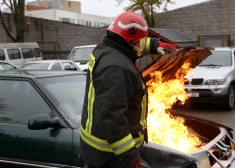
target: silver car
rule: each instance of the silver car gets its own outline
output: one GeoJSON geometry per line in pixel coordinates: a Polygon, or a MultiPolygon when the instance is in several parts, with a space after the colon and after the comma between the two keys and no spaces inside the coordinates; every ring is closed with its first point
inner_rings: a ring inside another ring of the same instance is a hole
{"type": "Polygon", "coordinates": [[[44,60],[40,61],[36,61],[28,62],[19,67],[18,69],[33,70],[73,70],[78,71],[81,69],[71,60],[44,60]]]}
{"type": "Polygon", "coordinates": [[[184,77],[189,80],[186,81],[184,86],[187,92],[191,96],[188,102],[203,102],[222,103],[224,108],[228,110],[232,110],[235,105],[235,79],[234,52],[234,48],[216,48],[212,50],[212,55],[206,59],[200,64],[196,67],[188,74],[184,77]]]}

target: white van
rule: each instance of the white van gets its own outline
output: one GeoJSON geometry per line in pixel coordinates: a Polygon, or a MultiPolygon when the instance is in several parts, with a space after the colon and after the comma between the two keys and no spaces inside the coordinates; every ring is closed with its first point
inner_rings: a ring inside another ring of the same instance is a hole
{"type": "Polygon", "coordinates": [[[72,60],[74,61],[81,70],[87,70],[88,68],[88,64],[91,52],[93,51],[96,46],[97,45],[86,45],[82,46],[78,46],[73,48],[67,59],[72,60]]]}
{"type": "Polygon", "coordinates": [[[42,55],[40,51],[38,43],[0,43],[0,60],[3,61],[8,62],[18,67],[22,65],[27,62],[31,61],[42,60],[42,55]]]}

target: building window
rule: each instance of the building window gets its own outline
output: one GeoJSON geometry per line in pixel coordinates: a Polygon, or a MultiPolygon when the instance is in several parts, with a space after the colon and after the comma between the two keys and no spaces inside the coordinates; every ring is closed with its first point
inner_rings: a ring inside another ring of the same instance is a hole
{"type": "Polygon", "coordinates": [[[94,22],[93,26],[96,27],[100,27],[100,22],[94,22]]]}
{"type": "Polygon", "coordinates": [[[92,22],[88,21],[86,21],[86,26],[92,26],[92,22]]]}
{"type": "Polygon", "coordinates": [[[108,24],[104,23],[101,23],[101,27],[106,26],[108,24]]]}
{"type": "Polygon", "coordinates": [[[75,19],[70,19],[70,23],[75,23],[75,19]]]}
{"type": "Polygon", "coordinates": [[[59,17],[59,21],[61,21],[67,23],[75,23],[75,19],[67,18],[65,18],[59,17]]]}
{"type": "Polygon", "coordinates": [[[70,23],[71,22],[70,18],[62,18],[62,22],[70,23]]]}
{"type": "Polygon", "coordinates": [[[68,7],[70,10],[71,6],[71,1],[69,1],[68,3],[68,7]]]}
{"type": "Polygon", "coordinates": [[[84,20],[82,20],[78,19],[77,22],[77,24],[84,25],[86,25],[86,21],[84,20]]]}

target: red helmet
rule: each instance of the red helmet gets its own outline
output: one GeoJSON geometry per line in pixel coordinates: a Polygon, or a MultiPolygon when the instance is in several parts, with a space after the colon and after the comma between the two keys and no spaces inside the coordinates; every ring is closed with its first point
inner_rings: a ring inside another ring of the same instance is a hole
{"type": "Polygon", "coordinates": [[[125,12],[120,14],[119,14],[110,25],[107,29],[108,30],[121,36],[125,39],[128,44],[132,44],[137,42],[144,38],[148,37],[148,26],[144,18],[140,15],[136,13],[132,12],[125,12]]]}

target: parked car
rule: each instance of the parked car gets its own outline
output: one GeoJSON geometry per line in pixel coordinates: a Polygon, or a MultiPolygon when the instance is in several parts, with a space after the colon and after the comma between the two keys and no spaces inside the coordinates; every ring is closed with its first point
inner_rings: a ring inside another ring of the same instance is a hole
{"type": "Polygon", "coordinates": [[[81,69],[71,60],[41,60],[43,61],[38,61],[28,62],[19,67],[18,69],[30,70],[73,70],[77,71],[81,69]]]}
{"type": "Polygon", "coordinates": [[[27,62],[32,61],[42,60],[42,54],[39,47],[38,43],[0,43],[0,60],[3,61],[9,62],[18,67],[27,62]]]}
{"type": "Polygon", "coordinates": [[[216,48],[213,50],[211,50],[212,54],[188,74],[184,77],[189,80],[186,82],[184,86],[187,92],[187,93],[191,95],[190,102],[205,102],[218,103],[222,103],[225,109],[230,110],[234,109],[235,103],[235,69],[234,48],[216,48]]]}
{"type": "MultiPolygon", "coordinates": [[[[21,167],[25,168],[30,167],[37,167],[84,168],[87,166],[79,156],[80,130],[80,122],[85,91],[86,73],[81,71],[39,71],[16,70],[12,71],[0,71],[0,167],[6,168],[9,167],[21,167]]],[[[170,167],[179,168],[185,167],[190,168],[196,167],[201,168],[208,168],[218,163],[232,163],[234,151],[231,144],[235,142],[230,138],[233,136],[231,128],[203,119],[183,114],[172,113],[173,116],[179,116],[185,119],[185,123],[201,140],[205,146],[199,150],[191,153],[186,153],[156,144],[150,142],[144,145],[141,151],[141,161],[145,168],[166,168],[170,167]]]]}
{"type": "Polygon", "coordinates": [[[90,56],[91,53],[96,46],[97,45],[86,45],[84,46],[78,46],[73,48],[67,59],[69,60],[73,60],[78,66],[81,70],[87,70],[88,68],[88,63],[90,56]]]}
{"type": "Polygon", "coordinates": [[[16,69],[18,68],[14,65],[10,63],[4,61],[0,61],[0,70],[11,70],[16,69]]]}

